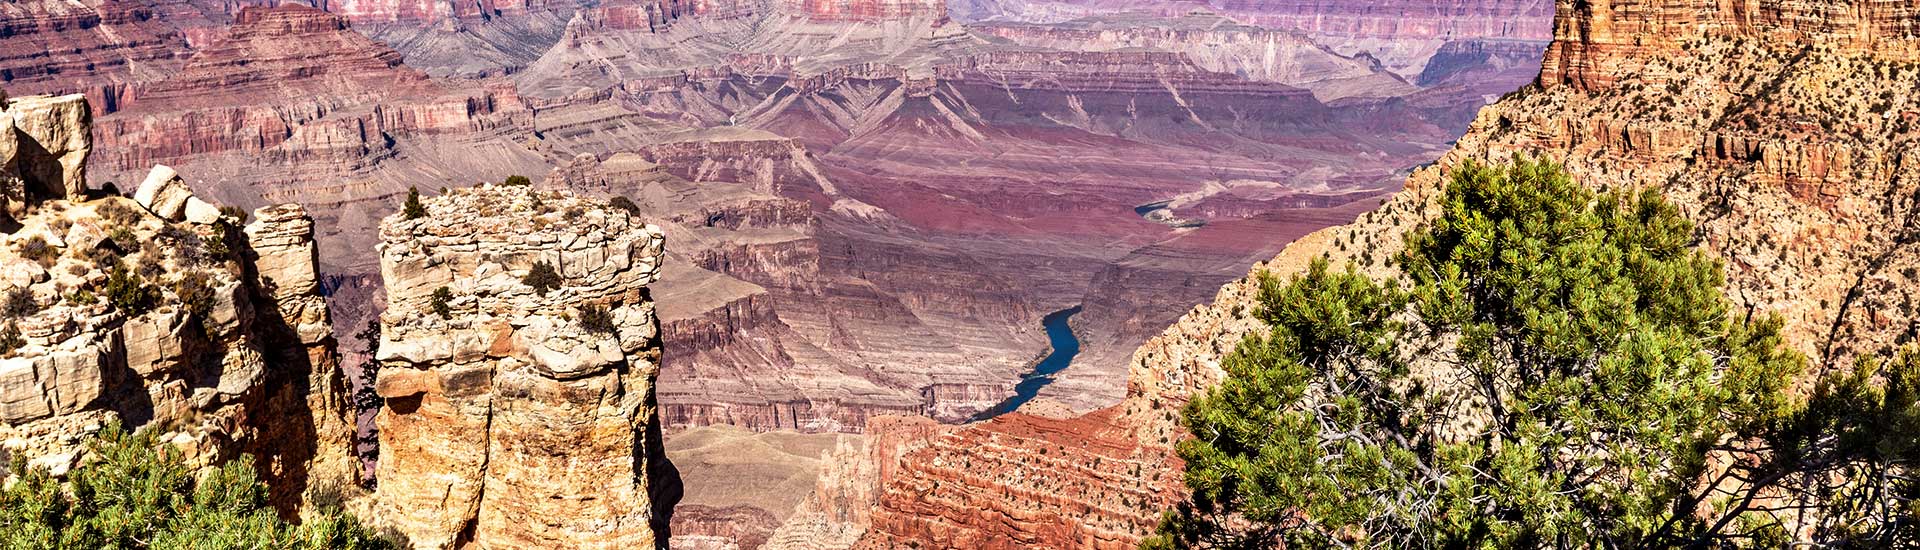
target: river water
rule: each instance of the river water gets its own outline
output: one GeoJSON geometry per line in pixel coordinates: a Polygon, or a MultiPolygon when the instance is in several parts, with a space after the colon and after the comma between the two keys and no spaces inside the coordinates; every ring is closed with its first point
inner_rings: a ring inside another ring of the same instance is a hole
{"type": "Polygon", "coordinates": [[[985,420],[1017,409],[1037,396],[1040,389],[1054,381],[1053,375],[1067,368],[1079,351],[1080,344],[1069,323],[1070,318],[1081,311],[1080,305],[1071,308],[1054,312],[1044,317],[1042,321],[1051,344],[1051,352],[1033,367],[1015,387],[1015,394],[992,407],[974,416],[973,421],[985,420]]]}

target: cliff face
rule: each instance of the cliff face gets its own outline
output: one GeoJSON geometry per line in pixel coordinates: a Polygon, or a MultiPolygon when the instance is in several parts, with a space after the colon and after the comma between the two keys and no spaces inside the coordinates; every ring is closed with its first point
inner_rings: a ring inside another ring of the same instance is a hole
{"type": "MultiPolygon", "coordinates": [[[[1411,175],[1405,190],[1351,224],[1321,230],[1294,242],[1275,259],[1254,268],[1286,277],[1317,256],[1358,263],[1376,276],[1394,276],[1383,260],[1401,248],[1401,234],[1432,215],[1429,206],[1448,170],[1470,159],[1498,163],[1519,152],[1564,162],[1579,182],[1597,187],[1660,189],[1697,223],[1701,246],[1724,259],[1735,307],[1785,318],[1790,343],[1828,367],[1843,365],[1853,353],[1909,343],[1920,337],[1913,265],[1920,265],[1919,171],[1905,151],[1915,146],[1920,110],[1896,92],[1919,85],[1908,44],[1919,21],[1905,3],[1861,1],[1822,4],[1776,1],[1724,4],[1647,1],[1593,2],[1567,0],[1559,4],[1558,35],[1540,82],[1481,111],[1468,133],[1438,162],[1411,175]]],[[[1134,353],[1122,404],[1074,420],[1093,423],[1062,438],[1007,436],[1046,422],[1013,415],[931,437],[878,484],[868,515],[829,524],[861,533],[861,544],[877,546],[1007,540],[1052,547],[1124,546],[1147,532],[1151,522],[1125,523],[1126,511],[1102,494],[1178,495],[1178,480],[1155,491],[1152,480],[1179,476],[1179,462],[1164,454],[1171,441],[1187,436],[1174,419],[1187,398],[1219,382],[1219,361],[1246,335],[1265,328],[1252,318],[1254,285],[1244,278],[1223,287],[1212,304],[1197,307],[1134,353]],[[1146,464],[1150,473],[1115,478],[1081,473],[1087,459],[1053,464],[1053,456],[1085,456],[1113,447],[1114,435],[1143,450],[1160,449],[1165,459],[1146,464]],[[1030,465],[985,480],[963,465],[980,465],[984,454],[995,464],[1030,465]],[[1034,519],[1004,522],[982,519],[976,510],[994,511],[985,516],[1034,519]],[[1060,487],[1033,495],[1025,486],[1060,487]]],[[[820,494],[845,494],[844,485],[823,480],[820,494]]]]}
{"type": "Polygon", "coordinates": [[[677,480],[655,478],[666,471],[652,396],[661,358],[659,324],[648,288],[661,274],[662,231],[601,202],[527,188],[482,186],[427,199],[425,218],[390,217],[382,224],[382,272],[389,306],[381,319],[377,392],[387,401],[378,416],[381,444],[378,515],[423,548],[648,547],[660,541],[677,480]],[[529,287],[522,279],[541,265],[557,272],[551,291],[529,287]]]}
{"type": "Polygon", "coordinates": [[[309,487],[341,487],[353,482],[342,388],[327,311],[316,285],[312,220],[296,204],[261,208],[246,227],[194,195],[170,167],[155,167],[132,199],[89,191],[82,167],[91,151],[88,102],[77,96],[13,98],[0,113],[0,182],[9,190],[0,257],[0,286],[8,304],[3,330],[21,338],[0,353],[0,448],[62,471],[79,458],[79,444],[109,421],[168,430],[161,438],[184,451],[192,464],[213,464],[243,452],[254,453],[276,503],[287,511],[298,507],[309,487]]]}

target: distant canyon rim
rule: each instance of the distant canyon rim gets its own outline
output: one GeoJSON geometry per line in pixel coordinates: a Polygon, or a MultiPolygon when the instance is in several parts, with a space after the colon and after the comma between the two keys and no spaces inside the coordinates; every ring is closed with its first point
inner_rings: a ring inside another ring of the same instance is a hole
{"type": "Polygon", "coordinates": [[[1144,2],[1113,0],[684,0],[280,3],[153,0],[78,2],[28,0],[1,5],[0,82],[11,94],[84,93],[93,107],[92,179],[130,192],[156,163],[176,167],[198,197],[245,208],[299,202],[313,217],[321,280],[349,374],[369,357],[350,337],[387,307],[379,273],[378,226],[412,187],[427,195],[524,174],[537,188],[628,199],[667,239],[658,282],[650,286],[663,340],[657,411],[688,494],[674,517],[675,547],[760,547],[792,513],[799,497],[725,489],[749,480],[810,489],[821,461],[879,416],[915,416],[959,424],[1005,401],[1050,345],[1041,318],[1072,307],[1078,355],[1021,410],[1064,417],[1119,403],[1126,389],[1127,360],[1141,344],[1296,238],[1371,211],[1417,167],[1439,158],[1485,104],[1534,80],[1551,33],[1552,1],[1370,2],[1343,0],[1144,2]]]}

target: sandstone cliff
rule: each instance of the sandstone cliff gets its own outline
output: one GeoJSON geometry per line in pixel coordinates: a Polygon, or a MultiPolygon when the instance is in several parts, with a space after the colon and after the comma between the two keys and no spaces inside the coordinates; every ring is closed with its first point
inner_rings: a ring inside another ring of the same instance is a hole
{"type": "Polygon", "coordinates": [[[381,446],[376,506],[381,520],[397,528],[421,548],[637,548],[661,543],[677,480],[667,478],[654,406],[654,381],[661,361],[659,324],[648,286],[660,276],[662,231],[602,202],[523,187],[486,185],[425,200],[425,218],[389,217],[382,225],[380,250],[388,304],[382,320],[377,391],[386,401],[378,416],[381,446]],[[537,271],[553,275],[545,280],[527,275],[537,271]]]}
{"type": "MultiPolygon", "coordinates": [[[[1742,2],[1560,1],[1556,37],[1539,83],[1484,109],[1451,153],[1409,177],[1405,190],[1352,224],[1323,230],[1296,241],[1273,261],[1254,268],[1286,277],[1317,256],[1358,263],[1377,276],[1394,276],[1385,259],[1400,248],[1401,234],[1431,215],[1428,205],[1449,168],[1471,159],[1500,162],[1519,152],[1564,162],[1577,180],[1597,188],[1659,188],[1696,221],[1700,245],[1725,260],[1730,296],[1741,309],[1785,318],[1790,342],[1825,368],[1845,364],[1853,353],[1912,343],[1920,334],[1914,313],[1920,230],[1919,174],[1905,150],[1913,148],[1920,113],[1896,92],[1920,85],[1911,66],[1917,14],[1905,4],[1861,0],[1832,5],[1781,0],[1742,2]]],[[[986,479],[948,464],[978,464],[983,453],[999,464],[1048,464],[1051,456],[1085,456],[1111,447],[1111,433],[1124,433],[1125,444],[1162,450],[1185,434],[1173,419],[1181,403],[1220,379],[1219,361],[1244,336],[1265,328],[1252,318],[1254,288],[1244,279],[1223,287],[1213,303],[1198,307],[1133,354],[1126,399],[1118,406],[1078,418],[1095,426],[1076,430],[1067,442],[1042,436],[1007,437],[1046,422],[1016,415],[926,438],[922,451],[880,480],[870,513],[828,524],[861,533],[861,546],[1015,540],[1028,545],[1077,548],[1125,546],[1152,527],[1145,519],[1125,528],[1125,501],[1102,496],[1154,490],[1152,479],[1178,475],[1179,464],[1169,456],[1148,466],[1153,473],[1112,479],[1078,473],[1085,460],[1024,469],[986,479]],[[1065,503],[1031,496],[1022,487],[1070,487],[1087,482],[1091,488],[1043,493],[1067,498],[1065,503]],[[1087,535],[1113,524],[1111,538],[1087,535]],[[1053,516],[1064,506],[1079,514],[1053,516]]],[[[846,494],[846,483],[824,480],[819,494],[846,494]]]]}
{"type": "Polygon", "coordinates": [[[194,464],[213,464],[242,452],[253,453],[278,505],[288,512],[298,508],[309,489],[337,489],[353,483],[342,389],[327,311],[314,281],[316,259],[311,218],[296,204],[261,208],[248,226],[197,197],[171,168],[155,166],[132,199],[88,189],[83,165],[91,152],[89,106],[82,96],[12,98],[0,114],[0,183],[6,214],[0,222],[0,292],[7,304],[0,342],[0,449],[61,471],[81,458],[78,444],[109,422],[155,427],[194,464]]]}

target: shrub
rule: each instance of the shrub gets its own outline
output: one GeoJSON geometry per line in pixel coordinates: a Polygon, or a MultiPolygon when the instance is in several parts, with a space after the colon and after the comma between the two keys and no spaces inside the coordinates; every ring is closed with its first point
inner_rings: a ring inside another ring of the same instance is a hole
{"type": "Polygon", "coordinates": [[[50,266],[57,261],[61,252],[39,235],[34,235],[21,244],[20,256],[45,266],[50,266]]]}
{"type": "Polygon", "coordinates": [[[1855,542],[1854,532],[1912,542],[1920,525],[1868,511],[1902,507],[1920,488],[1908,469],[1920,452],[1910,433],[1919,429],[1920,359],[1910,355],[1892,367],[1862,366],[1851,376],[1830,377],[1810,400],[1795,399],[1789,387],[1806,362],[1783,343],[1780,320],[1731,314],[1718,261],[1691,247],[1693,226],[1657,193],[1595,193],[1577,185],[1556,165],[1519,159],[1511,166],[1492,168],[1469,163],[1455,168],[1440,200],[1440,218],[1409,232],[1398,260],[1406,279],[1375,280],[1352,265],[1336,270],[1322,257],[1288,282],[1267,274],[1259,279],[1257,315],[1271,330],[1243,340],[1221,364],[1225,379],[1187,404],[1181,420],[1195,437],[1178,444],[1191,497],[1169,513],[1143,548],[1385,547],[1390,548],[1779,548],[1790,531],[1772,509],[1813,517],[1812,539],[1855,542]],[[1723,485],[1708,458],[1721,452],[1725,459],[1723,485]],[[1893,478],[1893,488],[1869,488],[1893,478]]]}
{"type": "Polygon", "coordinates": [[[122,227],[131,226],[136,224],[145,217],[145,213],[134,207],[128,205],[129,201],[119,200],[111,200],[98,207],[97,212],[105,219],[117,226],[122,227]]]}
{"type": "Polygon", "coordinates": [[[98,303],[98,298],[94,293],[86,289],[77,289],[65,296],[68,302],[78,306],[90,306],[98,303]]]}
{"type": "Polygon", "coordinates": [[[140,240],[127,226],[118,226],[109,231],[108,238],[114,246],[123,252],[130,252],[140,249],[140,240]]]}
{"type": "Polygon", "coordinates": [[[609,206],[626,212],[631,215],[639,215],[639,209],[636,204],[625,196],[615,196],[609,200],[609,206]]]}
{"type": "Polygon", "coordinates": [[[286,523],[267,505],[268,489],[257,479],[252,458],[246,455],[201,473],[186,465],[171,445],[160,442],[152,429],[129,433],[112,423],[87,444],[92,460],[73,469],[63,484],[40,467],[28,467],[23,457],[14,457],[12,470],[19,475],[13,484],[0,491],[0,547],[51,549],[111,548],[132,549],[267,548],[302,550],[334,549],[367,550],[391,548],[391,544],[336,507],[319,509],[298,526],[286,523]]]}
{"type": "Polygon", "coordinates": [[[216,300],[210,276],[202,271],[195,270],[188,272],[173,284],[172,288],[175,294],[187,311],[203,318],[210,313],[216,300]]]}
{"type": "Polygon", "coordinates": [[[131,317],[143,314],[151,309],[158,298],[158,291],[147,283],[137,274],[133,273],[123,264],[117,264],[109,272],[108,278],[104,285],[103,291],[110,305],[131,317]]]}
{"type": "Polygon", "coordinates": [[[244,224],[248,222],[250,218],[250,212],[243,208],[231,205],[226,205],[219,208],[222,215],[237,221],[237,223],[244,224]]]}
{"type": "Polygon", "coordinates": [[[429,304],[432,311],[442,319],[446,319],[450,317],[451,311],[449,303],[452,297],[449,287],[442,286],[436,289],[431,295],[429,304]]]}
{"type": "Polygon", "coordinates": [[[588,304],[581,307],[579,311],[579,321],[582,328],[591,333],[607,335],[617,335],[617,328],[612,313],[606,306],[595,304],[588,304]]]}
{"type": "Polygon", "coordinates": [[[419,219],[426,216],[427,212],[421,200],[417,188],[410,187],[408,194],[403,207],[403,211],[404,219],[409,220],[419,219]]]}
{"type": "Polygon", "coordinates": [[[504,185],[513,186],[528,186],[532,184],[529,178],[521,175],[509,175],[504,181],[504,185]]]}
{"type": "Polygon", "coordinates": [[[533,288],[538,295],[544,297],[549,291],[561,288],[563,281],[551,263],[543,261],[537,261],[530,269],[527,275],[523,277],[522,283],[533,288]]]}
{"type": "Polygon", "coordinates": [[[30,290],[24,287],[16,287],[6,292],[4,298],[0,300],[0,310],[9,318],[20,318],[38,313],[42,309],[34,299],[30,290]]]}
{"type": "Polygon", "coordinates": [[[22,336],[16,322],[9,320],[4,327],[0,327],[0,356],[7,356],[25,346],[26,342],[22,336]]]}

